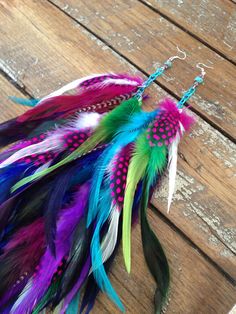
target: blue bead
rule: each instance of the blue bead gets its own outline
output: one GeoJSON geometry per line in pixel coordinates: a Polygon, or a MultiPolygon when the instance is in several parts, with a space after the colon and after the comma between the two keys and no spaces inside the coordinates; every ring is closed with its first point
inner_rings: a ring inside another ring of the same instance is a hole
{"type": "Polygon", "coordinates": [[[203,83],[203,78],[199,76],[198,76],[193,80],[199,83],[203,83]]]}

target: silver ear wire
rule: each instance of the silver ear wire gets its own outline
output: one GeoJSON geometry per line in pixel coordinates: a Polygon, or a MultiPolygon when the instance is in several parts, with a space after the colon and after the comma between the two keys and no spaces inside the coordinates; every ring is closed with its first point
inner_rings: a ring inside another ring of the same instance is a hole
{"type": "MultiPolygon", "coordinates": [[[[210,66],[203,63],[198,63],[197,65],[196,63],[196,68],[200,69],[201,71],[201,75],[202,79],[204,77],[206,73],[205,68],[208,68],[213,69],[213,66],[210,66]]],[[[209,63],[213,64],[210,60],[209,63]]]]}
{"type": "MultiPolygon", "coordinates": [[[[183,106],[190,98],[195,92],[197,87],[204,82],[204,77],[206,73],[205,70],[205,68],[209,68],[213,69],[213,67],[209,65],[207,65],[203,63],[198,63],[197,62],[196,67],[201,70],[201,74],[196,77],[195,77],[193,85],[186,91],[178,103],[178,108],[182,110],[183,106]]],[[[210,60],[209,63],[213,64],[210,60]]]]}
{"type": "Polygon", "coordinates": [[[168,61],[172,62],[173,60],[178,59],[182,60],[186,59],[187,55],[185,51],[183,51],[177,46],[178,53],[179,52],[184,55],[182,57],[178,55],[173,56],[168,59],[167,61],[168,61]]]}
{"type": "Polygon", "coordinates": [[[138,100],[141,100],[145,89],[150,86],[151,82],[152,84],[156,78],[163,74],[163,72],[172,66],[172,61],[176,59],[184,60],[185,59],[187,55],[184,51],[180,50],[178,46],[177,45],[177,50],[183,55],[182,57],[178,55],[173,56],[168,59],[161,67],[156,69],[156,71],[149,76],[147,80],[143,82],[143,83],[139,88],[135,95],[138,100]]]}

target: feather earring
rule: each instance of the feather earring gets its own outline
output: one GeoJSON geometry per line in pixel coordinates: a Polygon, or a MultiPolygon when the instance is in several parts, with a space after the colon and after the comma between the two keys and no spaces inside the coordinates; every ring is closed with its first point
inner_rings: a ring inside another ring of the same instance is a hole
{"type": "Polygon", "coordinates": [[[59,162],[45,169],[23,179],[14,186],[12,190],[13,192],[20,187],[37,179],[46,175],[64,165],[86,154],[102,143],[106,144],[110,142],[113,137],[122,125],[126,125],[127,122],[129,122],[130,116],[137,112],[141,111],[142,100],[143,98],[143,94],[146,89],[155,79],[163,74],[165,70],[169,69],[172,65],[172,62],[176,59],[181,59],[181,60],[186,58],[186,54],[178,48],[179,51],[184,55],[183,57],[175,56],[171,57],[165,62],[163,66],[159,68],[148,78],[131,98],[126,101],[124,101],[116,108],[108,114],[103,117],[98,125],[90,137],[89,141],[85,141],[84,143],[68,156],[64,158],[59,162]]]}
{"type": "MultiPolygon", "coordinates": [[[[27,139],[25,143],[18,143],[6,152],[1,165],[2,177],[8,184],[5,190],[1,194],[7,201],[2,204],[1,214],[3,218],[1,222],[3,230],[1,246],[3,250],[2,263],[7,262],[3,270],[3,287],[6,292],[1,301],[1,308],[14,305],[11,310],[15,312],[30,311],[39,311],[49,304],[56,307],[64,297],[64,310],[72,301],[76,293],[88,277],[94,276],[99,289],[103,288],[122,310],[123,307],[110,283],[102,264],[106,265],[113,255],[120,236],[117,226],[121,216],[114,210],[107,184],[103,194],[108,196],[99,202],[99,208],[103,208],[110,203],[110,210],[107,215],[102,214],[97,222],[93,222],[90,227],[86,230],[88,223],[85,218],[87,207],[85,199],[82,203],[83,211],[74,231],[70,224],[63,225],[69,229],[63,231],[68,237],[61,237],[60,217],[70,212],[72,217],[77,216],[76,211],[83,197],[82,186],[90,187],[95,162],[103,152],[107,144],[103,143],[91,153],[85,154],[68,165],[65,163],[62,170],[20,191],[11,197],[9,193],[9,186],[22,174],[27,175],[39,172],[74,151],[90,138],[99,121],[99,116],[93,112],[93,119],[90,114],[85,113],[73,122],[47,134],[40,134],[39,139],[27,139]],[[41,236],[37,242],[40,248],[32,261],[26,250],[33,252],[31,241],[23,251],[19,251],[19,259],[16,254],[18,249],[22,244],[16,241],[18,235],[26,235],[37,230],[34,226],[38,226],[41,236]],[[11,280],[5,280],[15,258],[18,263],[11,275],[11,280]],[[19,169],[19,174],[8,181],[10,171],[16,173],[16,169],[19,169]],[[26,257],[26,261],[19,271],[21,262],[20,256],[26,257]],[[50,267],[45,264],[44,259],[51,260],[50,267]],[[108,235],[112,236],[113,240],[110,244],[108,235]],[[24,278],[19,284],[15,284],[20,278],[24,278]],[[34,287],[37,291],[32,299],[34,287]],[[111,212],[110,222],[106,220],[111,212]],[[108,228],[107,234],[102,230],[108,228]],[[79,187],[78,194],[74,194],[79,187]],[[70,245],[70,252],[66,250],[70,245]],[[34,197],[37,190],[37,198],[34,197]],[[102,241],[100,250],[100,238],[102,241]]],[[[140,89],[142,93],[149,84],[166,69],[170,67],[173,57],[148,80],[140,89]]],[[[139,104],[141,99],[140,95],[124,105],[130,113],[133,113],[134,104],[139,104]]],[[[47,100],[57,103],[57,99],[51,99],[61,93],[61,91],[41,101],[38,105],[42,107],[47,100]]],[[[125,112],[124,108],[117,108],[118,114],[125,112]]],[[[27,114],[27,119],[34,121],[34,117],[27,114]]],[[[46,105],[45,113],[51,112],[46,105]]],[[[47,117],[54,121],[53,115],[47,117]]],[[[140,198],[137,194],[137,203],[140,198]]],[[[137,111],[141,111],[139,105],[137,111]]],[[[85,197],[89,201],[87,193],[85,197]]],[[[44,111],[39,108],[43,115],[44,111]]],[[[36,110],[37,106],[31,110],[36,110]]],[[[34,127],[31,131],[35,132],[34,127]]]]}
{"type": "MultiPolygon", "coordinates": [[[[141,197],[136,205],[140,210],[140,217],[144,254],[149,268],[159,286],[156,292],[155,298],[156,304],[156,313],[160,313],[161,309],[164,305],[169,287],[169,275],[168,264],[163,250],[159,242],[150,228],[146,215],[146,208],[152,193],[153,187],[161,178],[164,172],[169,169],[169,186],[168,209],[169,209],[173,193],[176,170],[177,158],[177,150],[178,144],[185,131],[188,131],[194,120],[183,108],[184,103],[189,99],[196,90],[197,86],[203,82],[204,72],[200,76],[195,79],[195,83],[184,95],[180,102],[176,104],[172,101],[167,99],[161,103],[159,109],[151,113],[146,113],[142,112],[134,114],[123,128],[124,134],[120,129],[112,141],[112,145],[105,148],[104,152],[98,159],[95,172],[92,181],[88,215],[88,225],[94,221],[101,214],[98,204],[104,192],[101,188],[107,179],[110,179],[110,189],[113,206],[109,213],[110,221],[115,212],[118,214],[123,211],[122,233],[123,251],[126,268],[130,273],[131,261],[131,246],[130,239],[132,214],[138,186],[141,186],[141,197]],[[138,121],[142,121],[139,126],[138,121]]],[[[97,259],[92,260],[92,265],[94,269],[98,269],[98,265],[102,266],[102,253],[98,264],[97,259]]],[[[92,246],[92,251],[97,252],[99,247],[93,248],[92,246]]],[[[102,284],[100,288],[106,291],[102,284]]]]}
{"type": "Polygon", "coordinates": [[[123,312],[124,307],[109,280],[107,273],[114,257],[119,243],[122,239],[125,263],[129,272],[131,267],[131,246],[130,239],[131,225],[136,221],[139,212],[144,253],[148,266],[158,285],[155,297],[156,305],[156,313],[160,313],[165,301],[169,286],[169,273],[167,260],[160,243],[150,228],[146,214],[146,208],[154,187],[161,179],[162,175],[170,167],[170,189],[169,204],[173,191],[173,183],[176,171],[177,147],[183,132],[189,128],[193,121],[182,107],[203,80],[203,75],[197,78],[194,84],[177,105],[172,100],[164,100],[158,109],[148,113],[143,111],[140,105],[144,90],[155,79],[155,75],[159,74],[171,65],[167,65],[146,81],[134,96],[106,115],[94,117],[95,124],[89,118],[80,115],[78,123],[62,125],[58,133],[53,130],[37,147],[33,146],[34,154],[28,156],[27,145],[3,156],[2,179],[7,172],[22,166],[24,170],[19,170],[19,178],[24,180],[14,187],[15,192],[11,195],[10,188],[16,183],[16,178],[11,178],[4,196],[5,201],[0,205],[1,251],[0,261],[4,266],[0,271],[2,286],[0,301],[0,310],[7,313],[18,313],[29,312],[38,313],[46,308],[57,308],[61,314],[75,308],[79,303],[79,294],[83,287],[85,292],[80,309],[89,313],[99,290],[104,291],[123,312]],[[51,154],[48,161],[43,155],[51,154]],[[32,159],[26,166],[26,158],[32,159]]]}

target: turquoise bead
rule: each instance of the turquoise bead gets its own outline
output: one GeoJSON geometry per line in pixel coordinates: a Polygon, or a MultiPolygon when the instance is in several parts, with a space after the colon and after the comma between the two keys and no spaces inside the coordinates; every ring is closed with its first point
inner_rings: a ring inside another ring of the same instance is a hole
{"type": "Polygon", "coordinates": [[[203,83],[203,78],[199,76],[198,75],[195,79],[195,81],[199,83],[203,83]]]}

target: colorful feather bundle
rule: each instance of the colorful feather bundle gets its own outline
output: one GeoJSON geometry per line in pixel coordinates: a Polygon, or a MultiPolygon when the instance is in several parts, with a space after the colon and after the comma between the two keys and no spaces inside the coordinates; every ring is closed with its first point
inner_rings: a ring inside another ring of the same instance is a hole
{"type": "Polygon", "coordinates": [[[27,101],[12,97],[16,102],[28,105],[33,105],[34,107],[18,117],[1,124],[0,127],[0,147],[3,147],[18,140],[24,139],[33,132],[37,134],[47,131],[63,123],[69,117],[76,113],[87,112],[93,112],[104,113],[115,107],[125,100],[132,96],[142,82],[141,78],[127,75],[113,74],[100,74],[86,77],[72,82],[40,100],[27,101]]]}
{"type": "Polygon", "coordinates": [[[107,273],[114,258],[118,246],[122,238],[124,259],[127,270],[131,271],[131,244],[130,239],[132,223],[140,217],[143,250],[148,267],[158,285],[155,297],[156,305],[156,313],[160,313],[168,292],[169,284],[169,275],[168,264],[162,247],[148,224],[146,209],[154,187],[162,178],[165,172],[169,169],[169,186],[168,209],[173,195],[177,161],[177,150],[180,139],[193,123],[193,119],[187,113],[171,100],[167,99],[160,103],[159,108],[151,112],[144,112],[141,107],[143,101],[135,95],[142,82],[141,79],[123,75],[107,74],[76,81],[43,99],[34,107],[18,118],[0,125],[0,142],[2,146],[15,142],[10,148],[0,154],[0,180],[2,184],[0,214],[1,253],[0,258],[0,278],[1,282],[0,305],[0,313],[38,313],[44,309],[59,309],[60,313],[75,313],[79,310],[80,294],[84,291],[80,310],[89,313],[100,290],[106,293],[115,303],[120,310],[124,312],[124,307],[109,280],[107,273]],[[111,112],[104,114],[108,109],[116,106],[111,112]]]}

